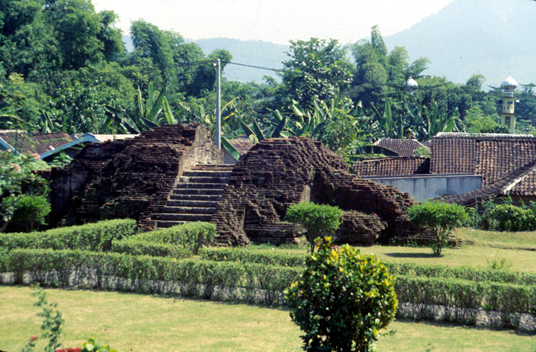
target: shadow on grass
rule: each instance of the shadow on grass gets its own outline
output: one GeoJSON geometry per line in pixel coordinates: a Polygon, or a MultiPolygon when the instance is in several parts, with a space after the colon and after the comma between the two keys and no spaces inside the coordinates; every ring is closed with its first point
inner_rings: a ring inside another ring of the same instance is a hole
{"type": "Polygon", "coordinates": [[[385,253],[386,256],[388,256],[396,258],[437,258],[439,257],[431,253],[385,253]]]}

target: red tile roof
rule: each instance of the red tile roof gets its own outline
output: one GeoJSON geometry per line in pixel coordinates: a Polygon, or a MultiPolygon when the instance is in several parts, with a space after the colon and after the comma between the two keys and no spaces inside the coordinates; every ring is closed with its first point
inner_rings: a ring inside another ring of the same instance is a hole
{"type": "Polygon", "coordinates": [[[464,194],[447,196],[443,197],[444,201],[450,203],[455,203],[466,206],[473,206],[480,200],[492,198],[502,195],[519,195],[523,196],[536,195],[536,160],[516,170],[505,177],[476,190],[464,194]]]}
{"type": "Polygon", "coordinates": [[[3,140],[17,151],[24,153],[35,153],[42,154],[53,149],[55,149],[65,144],[74,140],[74,138],[67,134],[62,132],[48,133],[28,133],[25,131],[16,131],[10,130],[8,131],[0,131],[0,136],[3,140]]]}
{"type": "Polygon", "coordinates": [[[536,160],[536,138],[525,136],[499,135],[456,135],[452,133],[432,138],[432,154],[430,168],[432,174],[447,174],[470,173],[482,175],[482,181],[484,186],[491,184],[536,160]]]}
{"type": "Polygon", "coordinates": [[[412,157],[414,152],[419,148],[429,149],[428,147],[416,140],[412,139],[382,139],[373,144],[392,150],[397,152],[399,157],[412,157]]]}
{"type": "Polygon", "coordinates": [[[371,176],[398,176],[420,174],[428,174],[430,171],[430,159],[422,157],[398,157],[393,158],[383,158],[363,160],[355,163],[352,168],[356,175],[364,177],[371,176]]]}

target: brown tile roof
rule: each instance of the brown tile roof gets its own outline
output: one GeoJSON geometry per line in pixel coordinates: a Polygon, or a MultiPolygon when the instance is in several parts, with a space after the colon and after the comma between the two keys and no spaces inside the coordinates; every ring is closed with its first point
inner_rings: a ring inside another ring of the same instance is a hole
{"type": "Polygon", "coordinates": [[[373,144],[389,149],[398,153],[399,157],[412,157],[415,150],[416,150],[420,147],[428,149],[425,145],[416,140],[412,139],[382,139],[373,144]]]}
{"type": "Polygon", "coordinates": [[[67,134],[62,132],[48,133],[28,133],[25,131],[16,131],[11,130],[7,131],[0,131],[0,136],[3,140],[17,151],[24,153],[35,153],[42,154],[46,152],[59,147],[74,140],[74,138],[67,134]]]}
{"type": "Polygon", "coordinates": [[[237,150],[240,154],[241,156],[246,154],[254,145],[251,141],[247,136],[240,136],[234,139],[230,140],[229,139],[229,143],[233,145],[237,150]]]}
{"type": "Polygon", "coordinates": [[[476,190],[464,194],[447,196],[443,197],[444,201],[450,203],[455,203],[466,206],[474,206],[478,201],[483,199],[494,198],[500,195],[536,195],[536,160],[516,170],[505,177],[476,190]]]}
{"type": "Polygon", "coordinates": [[[432,154],[430,168],[432,174],[448,174],[471,173],[482,175],[482,181],[484,186],[491,184],[536,160],[536,138],[523,135],[488,135],[484,134],[474,135],[449,133],[432,138],[432,154]]]}
{"type": "Polygon", "coordinates": [[[364,177],[371,176],[396,176],[420,174],[428,174],[430,170],[430,159],[422,157],[400,157],[396,158],[383,158],[363,160],[355,163],[352,168],[356,175],[364,177]]]}

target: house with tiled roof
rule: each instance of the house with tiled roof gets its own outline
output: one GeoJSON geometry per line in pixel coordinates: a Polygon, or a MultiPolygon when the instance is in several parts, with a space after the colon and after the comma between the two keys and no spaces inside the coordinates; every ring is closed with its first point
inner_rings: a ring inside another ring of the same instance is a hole
{"type": "Polygon", "coordinates": [[[50,133],[29,133],[25,131],[17,130],[0,130],[0,150],[11,150],[15,152],[26,153],[36,153],[40,155],[43,160],[43,155],[44,155],[76,139],[75,138],[65,133],[60,132],[50,133]]]}
{"type": "Polygon", "coordinates": [[[86,143],[99,143],[116,140],[129,138],[133,138],[137,135],[107,135],[86,133],[82,135],[71,135],[62,132],[44,133],[37,132],[31,133],[21,130],[0,130],[0,150],[12,150],[18,153],[36,153],[40,155],[41,160],[47,161],[51,161],[57,153],[63,152],[73,158],[86,143]]]}
{"type": "MultiPolygon", "coordinates": [[[[410,157],[406,158],[386,158],[367,160],[356,163],[353,167],[354,172],[359,176],[379,182],[383,179],[404,178],[408,182],[411,178],[418,182],[422,182],[426,178],[442,176],[448,177],[448,182],[452,184],[462,179],[470,180],[475,188],[474,178],[479,176],[482,185],[469,191],[462,190],[459,186],[455,186],[458,190],[438,189],[434,192],[448,202],[454,202],[462,205],[471,206],[484,199],[510,196],[517,202],[522,202],[536,201],[536,137],[529,135],[495,134],[441,133],[430,140],[431,158],[410,157]]],[[[425,187],[435,187],[429,184],[425,187]]],[[[426,186],[421,183],[421,188],[426,186]]]]}
{"type": "Polygon", "coordinates": [[[381,139],[374,143],[374,144],[391,150],[397,153],[399,157],[410,157],[414,156],[416,151],[420,149],[424,151],[430,151],[429,147],[418,141],[414,139],[381,139]]]}
{"type": "Polygon", "coordinates": [[[422,157],[387,157],[383,158],[366,159],[356,163],[353,166],[353,171],[356,175],[364,177],[381,176],[404,176],[422,174],[430,174],[430,158],[422,157]]]}
{"type": "Polygon", "coordinates": [[[443,133],[433,139],[432,146],[431,173],[437,173],[447,171],[454,173],[474,173],[482,176],[482,188],[460,195],[452,195],[444,197],[445,201],[467,206],[472,206],[484,199],[506,197],[510,196],[517,203],[523,202],[527,204],[531,201],[536,200],[536,137],[529,135],[491,134],[465,134],[443,133]]]}

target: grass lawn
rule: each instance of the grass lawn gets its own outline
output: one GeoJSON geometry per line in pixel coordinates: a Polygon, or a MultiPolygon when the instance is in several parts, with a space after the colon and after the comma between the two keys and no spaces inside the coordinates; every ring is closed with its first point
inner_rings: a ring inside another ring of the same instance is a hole
{"type": "MultiPolygon", "coordinates": [[[[172,351],[300,351],[301,342],[299,329],[290,320],[288,311],[245,305],[110,292],[46,289],[48,302],[56,302],[66,321],[62,340],[66,346],[80,346],[88,337],[95,337],[99,342],[109,344],[120,352],[172,351]]],[[[433,323],[419,323],[403,321],[396,321],[387,328],[397,333],[381,337],[378,343],[378,351],[395,351],[400,352],[435,351],[536,351],[536,338],[506,330],[498,331],[433,323]]],[[[35,315],[41,309],[32,305],[37,298],[30,296],[32,291],[29,287],[13,286],[0,286],[0,310],[2,314],[0,321],[0,351],[20,351],[29,337],[40,334],[40,323],[42,319],[35,315]]]]}
{"type": "MultiPolygon", "coordinates": [[[[477,230],[469,228],[455,229],[454,234],[464,240],[462,247],[454,249],[444,249],[441,257],[433,256],[431,248],[421,247],[374,246],[366,247],[358,247],[362,254],[374,254],[384,262],[411,262],[419,264],[432,264],[454,266],[489,267],[491,262],[504,260],[511,265],[510,270],[524,272],[536,272],[536,232],[500,232],[477,230]]],[[[301,249],[282,249],[291,253],[307,253],[307,247],[301,249]]],[[[266,249],[266,244],[258,247],[266,249]]]]}

